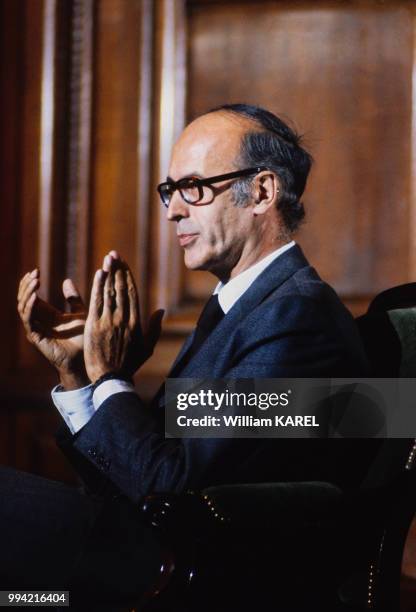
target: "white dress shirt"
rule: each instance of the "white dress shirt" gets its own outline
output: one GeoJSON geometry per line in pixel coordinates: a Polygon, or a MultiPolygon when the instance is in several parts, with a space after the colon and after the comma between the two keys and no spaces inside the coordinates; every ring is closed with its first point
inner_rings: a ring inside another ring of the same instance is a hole
{"type": "Polygon", "coordinates": [[[230,280],[225,285],[221,282],[215,287],[214,294],[218,294],[218,302],[226,315],[232,307],[243,294],[267,266],[279,256],[296,244],[294,241],[291,241],[271,253],[259,261],[230,280]]]}
{"type": "MultiPolygon", "coordinates": [[[[70,430],[73,434],[80,430],[91,418],[107,398],[116,393],[123,392],[136,392],[133,385],[121,380],[106,380],[92,392],[92,384],[83,388],[70,391],[63,391],[61,386],[56,386],[52,391],[52,400],[70,430]]],[[[279,256],[296,244],[293,240],[268,255],[255,264],[224,284],[219,282],[213,293],[218,295],[218,300],[222,310],[226,314],[266,267],[279,256]]]]}

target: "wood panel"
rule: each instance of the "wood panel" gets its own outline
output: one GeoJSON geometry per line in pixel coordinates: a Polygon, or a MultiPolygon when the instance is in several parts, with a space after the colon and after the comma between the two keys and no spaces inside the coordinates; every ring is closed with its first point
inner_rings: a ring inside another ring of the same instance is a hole
{"type": "MultiPolygon", "coordinates": [[[[130,262],[141,287],[149,286],[146,280],[151,273],[147,254],[149,239],[149,208],[152,94],[153,0],[122,1],[66,0],[7,0],[0,4],[1,49],[0,78],[2,109],[1,170],[2,185],[0,258],[4,282],[4,297],[0,306],[4,326],[1,376],[2,460],[30,470],[31,457],[34,469],[41,472],[47,464],[49,443],[44,443],[51,431],[49,390],[56,382],[56,374],[26,340],[15,309],[17,285],[23,273],[39,265],[41,269],[42,284],[41,295],[58,306],[62,306],[61,283],[66,276],[73,277],[87,298],[93,272],[108,249],[117,248],[130,262]],[[44,427],[49,434],[38,435],[30,426],[30,419],[44,427]],[[25,437],[30,436],[32,450],[24,455],[25,437]]],[[[149,291],[142,291],[141,299],[146,310],[149,291]]]]}
{"type": "MultiPolygon", "coordinates": [[[[138,176],[139,167],[143,172],[143,150],[139,152],[139,143],[143,148],[150,145],[139,138],[141,91],[142,79],[150,78],[150,65],[145,65],[146,75],[141,74],[141,67],[143,36],[142,31],[142,2],[129,0],[104,0],[97,4],[96,21],[93,150],[91,219],[92,232],[90,238],[92,271],[101,265],[103,256],[112,248],[118,249],[131,264],[135,274],[139,269],[137,245],[142,245],[146,238],[146,230],[139,226],[138,202],[139,182],[142,190],[148,180],[148,176],[138,176]]],[[[139,204],[146,210],[148,204],[144,201],[139,204]]],[[[148,131],[149,127],[141,126],[148,131]]]]}
{"type": "Polygon", "coordinates": [[[20,91],[17,86],[22,62],[22,42],[16,34],[20,31],[18,27],[23,18],[21,5],[10,0],[6,0],[0,3],[0,58],[8,58],[8,62],[0,61],[0,102],[1,106],[0,119],[0,179],[2,188],[0,211],[0,272],[2,280],[2,299],[0,303],[0,313],[3,327],[2,336],[4,350],[0,351],[0,361],[1,379],[5,380],[14,365],[16,357],[17,331],[16,318],[14,309],[16,282],[18,274],[18,264],[17,253],[13,245],[19,238],[18,225],[17,194],[18,188],[17,173],[20,127],[17,112],[21,105],[20,91]]]}
{"type": "Polygon", "coordinates": [[[6,136],[4,146],[6,163],[1,167],[4,189],[2,200],[2,220],[1,261],[7,264],[6,279],[8,274],[11,280],[5,284],[9,299],[1,305],[3,321],[10,322],[5,327],[5,343],[7,350],[2,351],[2,359],[7,362],[1,370],[6,373],[2,388],[19,390],[19,381],[23,378],[35,392],[51,380],[51,373],[40,356],[27,343],[15,309],[18,282],[22,275],[37,266],[41,269],[41,295],[62,306],[61,283],[66,274],[67,190],[68,113],[70,28],[72,16],[72,4],[56,0],[38,0],[29,2],[19,1],[2,4],[4,36],[2,40],[7,49],[2,56],[8,60],[1,62],[2,78],[2,99],[6,112],[2,115],[6,136]]]}
{"type": "Polygon", "coordinates": [[[93,62],[94,50],[94,0],[74,0],[70,5],[72,10],[67,15],[67,53],[68,59],[64,85],[67,121],[65,182],[64,186],[66,203],[65,218],[65,275],[75,280],[82,296],[87,296],[90,282],[90,258],[89,245],[91,232],[90,217],[91,183],[91,152],[94,70],[93,62]]]}
{"type": "Polygon", "coordinates": [[[185,17],[183,3],[172,0],[159,0],[156,4],[155,27],[155,90],[154,99],[157,112],[154,118],[154,132],[153,171],[152,176],[153,188],[150,195],[153,206],[150,221],[150,229],[152,240],[149,263],[152,272],[150,300],[152,308],[167,308],[167,318],[174,313],[182,292],[181,279],[182,259],[176,243],[175,232],[166,218],[166,211],[161,205],[154,186],[166,178],[172,147],[184,126],[185,118],[185,17]]]}
{"type": "MultiPolygon", "coordinates": [[[[42,80],[44,75],[42,54],[45,31],[48,19],[45,2],[40,1],[36,3],[8,2],[2,4],[2,26],[4,33],[2,44],[6,46],[2,55],[8,62],[1,61],[2,81],[2,126],[3,162],[1,166],[2,188],[1,224],[2,232],[0,259],[4,268],[4,299],[0,305],[4,331],[4,348],[1,352],[3,379],[2,386],[15,385],[19,370],[30,371],[42,362],[28,346],[17,320],[15,305],[18,280],[24,271],[39,265],[40,249],[40,234],[43,229],[40,224],[40,205],[42,188],[46,205],[46,176],[41,187],[41,144],[42,140],[41,119],[42,80]]],[[[43,279],[48,286],[48,275],[43,279]]]]}
{"type": "MultiPolygon", "coordinates": [[[[345,297],[364,307],[369,297],[387,287],[414,279],[416,270],[410,264],[410,222],[412,218],[411,161],[413,40],[413,15],[408,2],[369,2],[296,2],[259,2],[252,4],[241,2],[192,2],[189,8],[188,117],[192,118],[224,102],[246,102],[261,105],[292,121],[305,136],[305,140],[316,160],[305,198],[308,219],[298,239],[321,274],[345,297]]],[[[186,274],[186,287],[197,296],[201,294],[201,281],[192,274],[186,274]]]]}

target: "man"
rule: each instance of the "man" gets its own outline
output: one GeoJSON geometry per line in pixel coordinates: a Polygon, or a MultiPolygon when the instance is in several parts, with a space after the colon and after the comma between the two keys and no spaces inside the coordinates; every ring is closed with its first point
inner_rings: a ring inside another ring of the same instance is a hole
{"type": "MultiPolygon", "coordinates": [[[[174,221],[187,268],[212,272],[220,281],[193,335],[186,342],[169,375],[177,377],[246,378],[361,376],[366,374],[366,362],[353,320],[336,296],[309,265],[292,237],[304,215],[301,199],[311,164],[310,155],[301,147],[299,137],[277,117],[258,107],[230,104],[202,116],[187,126],[174,148],[167,181],[158,188],[169,221],[174,221]]],[[[37,298],[39,275],[37,269],[23,278],[19,292],[19,310],[29,338],[59,371],[61,386],[54,390],[53,399],[65,422],[58,441],[84,480],[90,493],[108,501],[105,507],[131,507],[150,492],[196,490],[213,484],[297,478],[331,478],[332,463],[326,453],[309,454],[299,457],[298,448],[289,461],[291,441],[231,439],[165,439],[163,414],[164,398],[161,390],[151,407],[144,405],[129,379],[152,351],[160,330],[161,312],[154,313],[146,336],[141,331],[136,290],[129,269],[114,251],[110,252],[94,279],[86,324],[79,297],[71,280],[64,283],[64,295],[72,305],[72,314],[62,316],[37,298]]],[[[81,565],[84,572],[94,554],[94,547],[87,546],[81,565]]],[[[83,514],[91,516],[82,501],[83,514]]]]}

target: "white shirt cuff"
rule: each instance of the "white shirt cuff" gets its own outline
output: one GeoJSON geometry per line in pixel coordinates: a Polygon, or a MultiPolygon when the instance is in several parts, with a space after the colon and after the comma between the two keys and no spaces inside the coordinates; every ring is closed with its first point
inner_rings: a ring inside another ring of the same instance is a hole
{"type": "Polygon", "coordinates": [[[64,391],[60,385],[56,386],[52,391],[52,399],[55,405],[73,435],[77,433],[92,417],[106,399],[115,393],[124,392],[129,392],[136,393],[133,385],[123,380],[111,379],[102,383],[92,393],[92,385],[69,391],[64,391]]]}
{"type": "Polygon", "coordinates": [[[82,428],[91,418],[95,411],[92,399],[92,384],[82,388],[69,391],[64,391],[62,387],[59,385],[52,390],[52,400],[73,435],[82,428]]]}
{"type": "Polygon", "coordinates": [[[95,410],[98,410],[102,403],[112,395],[116,393],[123,392],[128,392],[135,393],[135,389],[133,385],[125,381],[116,379],[111,379],[105,381],[98,386],[97,387],[94,392],[92,398],[93,405],[95,410]]]}

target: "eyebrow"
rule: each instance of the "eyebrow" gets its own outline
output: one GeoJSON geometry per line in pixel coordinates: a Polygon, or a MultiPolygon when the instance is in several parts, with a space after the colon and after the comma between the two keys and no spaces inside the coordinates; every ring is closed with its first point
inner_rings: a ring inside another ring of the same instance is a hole
{"type": "Polygon", "coordinates": [[[171,177],[169,176],[166,177],[167,182],[171,182],[175,183],[181,180],[189,178],[196,178],[203,179],[204,177],[198,173],[196,172],[192,173],[189,173],[176,181],[171,177]]]}

